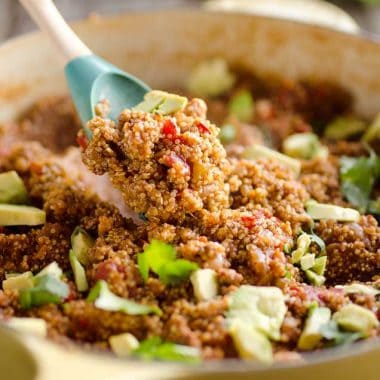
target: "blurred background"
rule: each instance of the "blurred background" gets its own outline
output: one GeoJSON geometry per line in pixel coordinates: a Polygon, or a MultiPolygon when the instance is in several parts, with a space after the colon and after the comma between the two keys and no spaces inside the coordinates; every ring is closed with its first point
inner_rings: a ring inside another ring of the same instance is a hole
{"type": "MultiPolygon", "coordinates": [[[[61,11],[67,19],[77,19],[86,17],[92,13],[101,14],[108,14],[134,10],[173,8],[178,7],[198,7],[204,5],[205,1],[199,0],[56,0],[55,2],[61,11]]],[[[35,29],[34,25],[26,14],[21,8],[17,0],[0,0],[0,41],[7,39],[20,34],[35,29]]],[[[380,34],[380,0],[336,0],[331,2],[348,12],[360,26],[364,30],[380,34]]],[[[221,0],[221,3],[238,4],[242,0],[221,0]]],[[[263,3],[268,0],[245,0],[244,3],[263,3]]],[[[298,3],[301,1],[306,2],[321,1],[319,0],[292,0],[298,3]]],[[[286,0],[286,4],[290,1],[286,0]]]]}

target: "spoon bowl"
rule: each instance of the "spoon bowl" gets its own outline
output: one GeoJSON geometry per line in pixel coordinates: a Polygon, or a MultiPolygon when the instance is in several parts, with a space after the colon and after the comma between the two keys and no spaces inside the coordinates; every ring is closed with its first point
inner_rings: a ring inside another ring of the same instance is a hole
{"type": "Polygon", "coordinates": [[[100,101],[107,100],[111,107],[109,117],[115,121],[123,109],[132,107],[141,102],[145,94],[150,88],[145,83],[92,53],[90,49],[83,43],[67,24],[51,0],[20,0],[33,19],[52,39],[63,54],[66,61],[65,74],[72,98],[81,120],[86,136],[90,139],[92,134],[85,124],[94,116],[95,107],[100,101]]]}

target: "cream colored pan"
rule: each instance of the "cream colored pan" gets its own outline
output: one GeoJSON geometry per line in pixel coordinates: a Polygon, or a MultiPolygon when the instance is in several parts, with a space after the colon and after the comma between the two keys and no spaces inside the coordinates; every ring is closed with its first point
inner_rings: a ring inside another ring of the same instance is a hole
{"type": "MultiPolygon", "coordinates": [[[[190,70],[198,61],[216,56],[223,57],[232,64],[238,64],[262,74],[274,74],[295,78],[308,78],[332,80],[344,86],[352,92],[355,98],[355,108],[361,115],[371,117],[380,109],[380,44],[364,36],[347,34],[329,29],[283,20],[243,14],[215,13],[200,11],[166,11],[157,13],[128,14],[107,18],[95,18],[77,24],[75,29],[93,51],[142,78],[154,88],[179,86],[184,83],[190,70]]],[[[303,363],[279,364],[269,369],[261,367],[254,363],[224,362],[192,366],[157,364],[115,359],[107,356],[84,353],[80,350],[68,351],[51,343],[5,331],[0,331],[0,380],[58,380],[145,379],[149,380],[177,378],[192,379],[273,379],[312,380],[316,379],[351,380],[357,379],[374,380],[379,378],[380,368],[380,342],[374,341],[308,355],[303,363]]],[[[60,59],[46,38],[39,34],[31,34],[5,43],[0,49],[0,122],[14,118],[40,97],[47,94],[60,94],[66,92],[60,59]]]]}

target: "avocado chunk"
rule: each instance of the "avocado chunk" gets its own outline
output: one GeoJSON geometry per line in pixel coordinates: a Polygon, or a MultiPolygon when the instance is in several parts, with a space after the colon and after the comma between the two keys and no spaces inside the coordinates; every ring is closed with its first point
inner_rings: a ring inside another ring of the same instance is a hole
{"type": "Polygon", "coordinates": [[[247,324],[253,328],[261,332],[273,340],[278,340],[280,337],[280,329],[286,313],[287,309],[285,302],[285,297],[279,288],[275,287],[255,286],[243,285],[231,294],[229,301],[229,309],[227,313],[227,324],[232,325],[237,321],[241,321],[247,324]]]}
{"type": "Polygon", "coordinates": [[[340,140],[349,138],[359,134],[365,131],[367,127],[367,125],[364,121],[354,117],[350,116],[348,117],[339,117],[335,119],[330,123],[327,126],[324,132],[324,136],[329,139],[334,140],[340,140]]]}
{"type": "Polygon", "coordinates": [[[324,283],[326,279],[324,276],[318,274],[311,270],[306,270],[305,273],[307,278],[310,282],[312,284],[316,286],[322,286],[324,283]]]}
{"type": "Polygon", "coordinates": [[[375,118],[374,120],[368,128],[364,135],[362,137],[362,141],[367,142],[367,143],[380,138],[380,112],[375,118]]]}
{"type": "Polygon", "coordinates": [[[34,284],[33,280],[33,276],[32,272],[28,271],[21,274],[17,274],[13,276],[8,277],[2,282],[3,290],[7,290],[10,289],[15,290],[28,289],[33,288],[34,284]]]}
{"type": "Polygon", "coordinates": [[[77,289],[79,292],[83,292],[88,290],[88,284],[85,270],[75,255],[73,251],[74,250],[70,250],[69,255],[69,260],[74,274],[74,278],[77,289]]]}
{"type": "Polygon", "coordinates": [[[133,351],[139,347],[139,342],[134,335],[133,335],[129,333],[123,333],[116,335],[110,336],[109,341],[110,346],[112,350],[117,356],[122,358],[130,356],[130,355],[133,351]]]}
{"type": "Polygon", "coordinates": [[[345,208],[334,205],[328,204],[324,204],[313,201],[308,201],[306,204],[306,211],[314,220],[331,219],[339,221],[348,222],[357,222],[360,218],[360,214],[357,210],[350,208],[345,208]]]}
{"type": "Polygon", "coordinates": [[[318,345],[322,338],[322,334],[320,332],[321,327],[329,322],[331,316],[331,312],[329,308],[323,307],[317,307],[311,309],[307,318],[304,328],[300,337],[298,341],[298,348],[302,350],[312,350],[318,345]]]}
{"type": "Polygon", "coordinates": [[[27,318],[13,317],[6,321],[5,325],[22,333],[32,334],[41,337],[46,337],[48,328],[47,329],[47,324],[45,320],[41,318],[27,318]]]}
{"type": "Polygon", "coordinates": [[[237,134],[237,130],[235,126],[231,124],[224,124],[220,129],[220,131],[218,137],[221,142],[223,145],[227,145],[233,142],[236,138],[237,134]]]}
{"type": "Polygon", "coordinates": [[[169,115],[182,110],[186,107],[188,101],[186,97],[183,97],[175,94],[171,94],[163,91],[154,90],[149,92],[144,96],[144,100],[133,108],[133,110],[148,112],[159,112],[165,115],[169,115]]]}
{"type": "Polygon", "coordinates": [[[162,103],[158,106],[157,111],[162,113],[164,115],[168,115],[173,114],[184,109],[186,106],[188,102],[187,98],[178,95],[172,94],[167,94],[167,95],[162,103]]]}
{"type": "MultiPolygon", "coordinates": [[[[284,153],[288,156],[295,158],[302,159],[310,159],[321,156],[323,157],[327,155],[325,149],[322,152],[322,148],[326,148],[321,145],[317,135],[310,133],[300,133],[291,135],[284,140],[282,148],[284,153]]],[[[328,156],[328,149],[327,154],[328,156]]]]}
{"type": "Polygon", "coordinates": [[[341,309],[334,314],[332,319],[342,328],[349,331],[362,333],[366,335],[369,335],[372,329],[379,326],[379,322],[375,314],[370,310],[355,304],[351,303],[342,307],[341,309]]]}
{"type": "Polygon", "coordinates": [[[195,296],[198,301],[205,301],[209,300],[213,298],[217,295],[218,291],[218,287],[217,278],[215,271],[211,269],[198,269],[191,274],[190,280],[193,286],[195,296]]]}
{"type": "Polygon", "coordinates": [[[53,261],[53,262],[49,264],[45,267],[38,273],[35,276],[36,278],[46,276],[44,275],[49,275],[55,278],[59,279],[62,277],[63,273],[62,269],[59,266],[57,262],[53,261]]]}
{"type": "Polygon", "coordinates": [[[299,263],[303,255],[305,255],[309,248],[312,241],[309,235],[305,233],[301,233],[297,239],[297,249],[295,249],[292,253],[292,263],[295,264],[299,263]]]}
{"type": "Polygon", "coordinates": [[[305,271],[311,268],[315,265],[315,254],[312,254],[308,253],[301,257],[300,262],[301,269],[305,271]]]}
{"type": "Polygon", "coordinates": [[[0,203],[15,204],[26,204],[28,201],[28,194],[23,181],[18,174],[14,171],[8,171],[10,172],[0,173],[0,203]]]}
{"type": "Polygon", "coordinates": [[[194,68],[189,77],[187,85],[188,90],[194,95],[207,98],[221,95],[230,90],[236,81],[234,74],[229,70],[227,62],[223,59],[219,58],[215,58],[207,61],[202,62],[194,68]]]}
{"type": "Polygon", "coordinates": [[[323,275],[326,268],[327,260],[327,256],[323,256],[316,258],[314,264],[312,268],[311,268],[313,272],[314,272],[318,275],[323,275]]]}
{"type": "Polygon", "coordinates": [[[351,283],[353,284],[345,285],[339,285],[335,286],[335,288],[343,290],[344,294],[355,294],[355,293],[375,296],[379,294],[380,294],[380,290],[377,289],[371,286],[366,285],[358,283],[351,283]]]}
{"type": "Polygon", "coordinates": [[[250,160],[257,160],[262,158],[267,159],[272,159],[277,161],[288,168],[294,173],[295,177],[299,176],[301,169],[301,163],[300,161],[290,157],[268,148],[262,145],[255,144],[245,149],[243,153],[243,158],[250,160]]]}
{"type": "Polygon", "coordinates": [[[273,361],[273,356],[271,344],[269,340],[266,335],[256,330],[251,326],[240,322],[236,322],[230,326],[229,331],[240,357],[245,360],[256,360],[266,364],[271,364],[273,361]]]}
{"type": "Polygon", "coordinates": [[[71,243],[73,252],[79,261],[82,265],[86,266],[90,263],[89,250],[94,244],[93,238],[82,228],[78,226],[74,230],[71,236],[71,243]]]}
{"type": "Polygon", "coordinates": [[[0,225],[3,226],[22,226],[20,225],[35,226],[40,225],[45,223],[46,219],[46,215],[44,211],[34,207],[17,205],[4,204],[0,204],[0,225]]]}
{"type": "Polygon", "coordinates": [[[165,99],[167,95],[167,93],[163,91],[156,90],[152,90],[154,91],[147,92],[144,97],[144,100],[138,104],[133,108],[133,110],[140,111],[149,112],[147,113],[154,111],[165,99]]]}
{"type": "Polygon", "coordinates": [[[247,122],[251,120],[254,114],[255,107],[253,98],[249,90],[241,90],[235,94],[231,99],[229,105],[229,110],[230,114],[236,117],[239,121],[243,122],[247,122]]]}

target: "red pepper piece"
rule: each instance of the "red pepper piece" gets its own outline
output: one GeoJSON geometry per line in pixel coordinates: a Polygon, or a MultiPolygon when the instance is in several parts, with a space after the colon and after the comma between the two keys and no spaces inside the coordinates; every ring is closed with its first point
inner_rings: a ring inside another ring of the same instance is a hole
{"type": "Polygon", "coordinates": [[[190,167],[189,165],[183,157],[173,152],[170,152],[165,158],[165,164],[170,167],[174,167],[177,164],[181,165],[184,169],[185,175],[190,175],[190,167]]]}
{"type": "Polygon", "coordinates": [[[210,129],[203,123],[199,121],[196,123],[198,130],[202,133],[210,133],[210,129]]]}
{"type": "Polygon", "coordinates": [[[167,138],[173,141],[177,139],[178,137],[177,129],[176,125],[172,120],[168,119],[166,120],[165,121],[162,130],[162,131],[166,138],[167,138]]]}
{"type": "Polygon", "coordinates": [[[82,134],[81,134],[77,136],[76,140],[78,145],[84,150],[86,149],[88,144],[88,140],[86,136],[82,134]]]}

